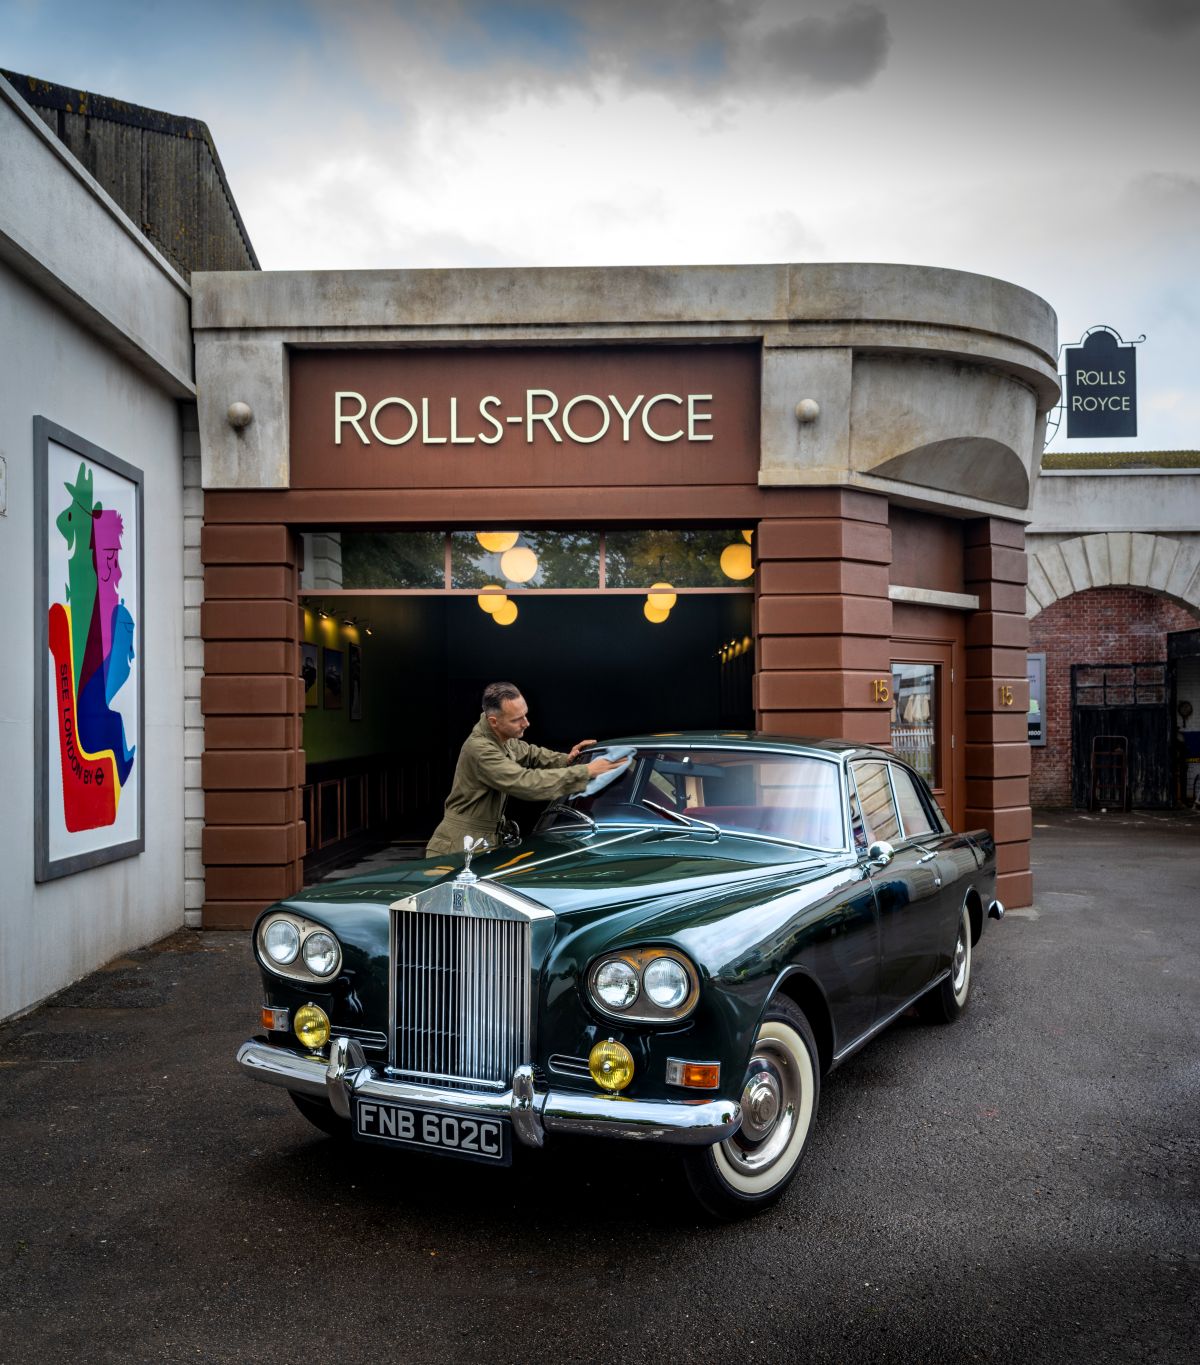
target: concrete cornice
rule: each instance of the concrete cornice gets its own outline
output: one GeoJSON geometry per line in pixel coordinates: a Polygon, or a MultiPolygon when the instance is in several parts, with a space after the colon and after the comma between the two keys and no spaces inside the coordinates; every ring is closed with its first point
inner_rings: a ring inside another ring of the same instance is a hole
{"type": "Polygon", "coordinates": [[[0,78],[0,235],[0,256],[19,274],[176,397],[195,397],[189,314],[189,286],[82,165],[62,145],[8,83],[0,78]]]}

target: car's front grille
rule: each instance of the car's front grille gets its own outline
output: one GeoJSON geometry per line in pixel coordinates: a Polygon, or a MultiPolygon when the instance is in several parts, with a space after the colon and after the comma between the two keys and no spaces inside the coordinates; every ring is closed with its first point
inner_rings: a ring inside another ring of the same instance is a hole
{"type": "Polygon", "coordinates": [[[392,1068],[400,1074],[431,1081],[500,1089],[510,1084],[516,1067],[530,1060],[530,1001],[529,922],[521,920],[405,910],[395,914],[395,1051],[392,1068]]]}

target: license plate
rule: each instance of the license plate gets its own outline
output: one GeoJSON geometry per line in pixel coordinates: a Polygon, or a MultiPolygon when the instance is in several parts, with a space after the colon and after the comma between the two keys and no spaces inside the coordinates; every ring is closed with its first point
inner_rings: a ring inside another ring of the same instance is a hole
{"type": "Polygon", "coordinates": [[[356,1102],[354,1133],[361,1140],[433,1150],[439,1153],[502,1165],[511,1164],[510,1125],[506,1120],[452,1114],[384,1101],[361,1098],[356,1102]]]}

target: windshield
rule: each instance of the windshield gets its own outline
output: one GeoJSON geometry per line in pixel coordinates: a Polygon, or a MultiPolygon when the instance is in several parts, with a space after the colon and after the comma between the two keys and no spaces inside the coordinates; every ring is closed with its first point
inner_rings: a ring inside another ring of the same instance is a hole
{"type": "Polygon", "coordinates": [[[720,830],[780,839],[818,849],[840,849],[845,845],[842,797],[838,765],[834,761],[799,755],[739,750],[640,749],[622,776],[595,795],[570,797],[570,807],[601,823],[659,823],[680,829],[679,822],[650,807],[649,801],[667,811],[720,826],[720,830]]]}

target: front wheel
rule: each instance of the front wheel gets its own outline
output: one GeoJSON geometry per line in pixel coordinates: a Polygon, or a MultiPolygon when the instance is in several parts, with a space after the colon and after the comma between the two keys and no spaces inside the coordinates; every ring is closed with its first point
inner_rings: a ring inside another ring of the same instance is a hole
{"type": "Polygon", "coordinates": [[[693,1194],[710,1215],[726,1221],[748,1216],[774,1204],[783,1194],[796,1173],[816,1118],[819,1096],[819,1066],[816,1045],[806,1017],[792,1002],[781,997],[770,1005],[757,1036],[741,1096],[742,1124],[735,1134],[719,1144],[684,1154],[684,1171],[693,1194]]]}
{"type": "Polygon", "coordinates": [[[960,914],[949,976],[917,1001],[918,1011],[922,1018],[931,1023],[946,1024],[955,1022],[967,1008],[971,982],[972,960],[972,928],[969,910],[964,903],[960,914]]]}

